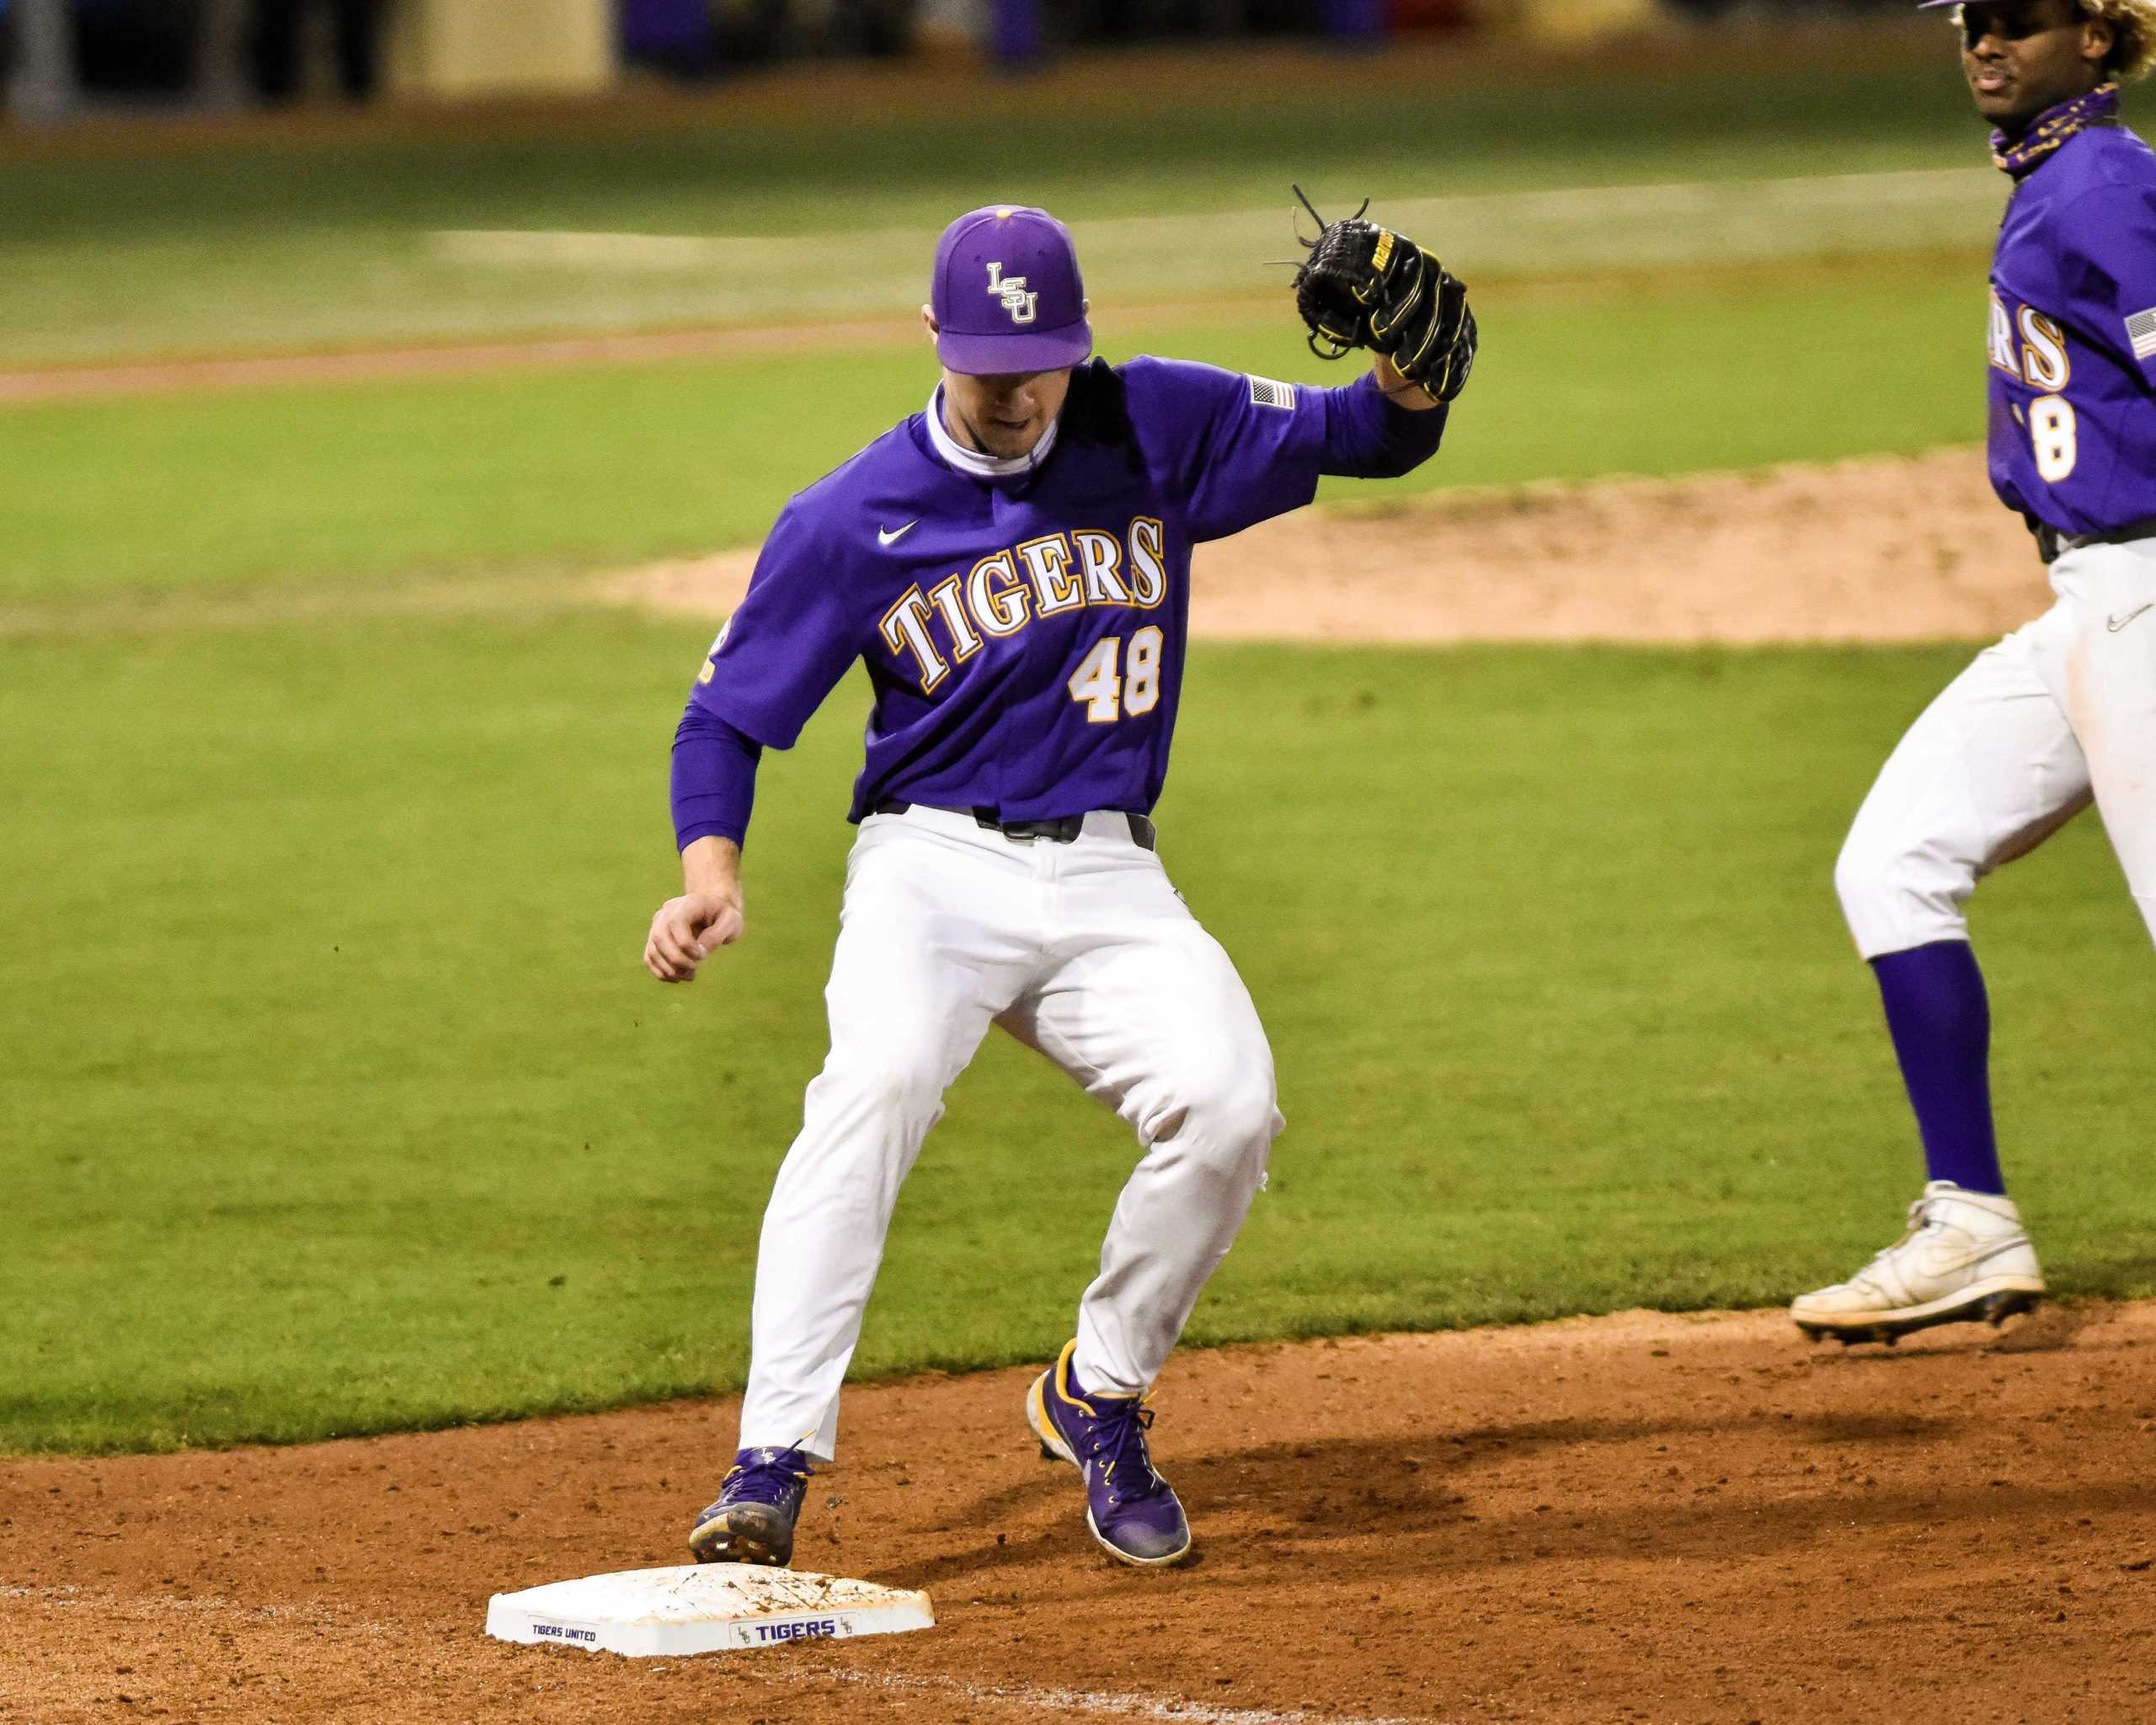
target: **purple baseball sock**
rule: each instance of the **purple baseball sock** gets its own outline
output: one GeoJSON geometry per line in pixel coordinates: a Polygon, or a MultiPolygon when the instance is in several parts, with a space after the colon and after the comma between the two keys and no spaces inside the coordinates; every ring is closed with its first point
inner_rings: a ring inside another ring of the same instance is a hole
{"type": "Polygon", "coordinates": [[[1881,956],[1870,961],[1880,986],[1889,1029],[1923,1141],[1929,1179],[1951,1181],[1971,1191],[2003,1195],[2005,1187],[1998,1157],[1988,1077],[1990,1023],[1987,992],[1973,951],[1965,941],[1944,941],[1881,956]]]}

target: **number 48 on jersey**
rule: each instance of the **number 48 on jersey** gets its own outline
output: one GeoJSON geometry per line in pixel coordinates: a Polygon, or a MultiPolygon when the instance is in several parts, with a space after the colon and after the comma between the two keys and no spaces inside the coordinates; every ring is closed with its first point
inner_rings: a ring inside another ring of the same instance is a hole
{"type": "Polygon", "coordinates": [[[1132,633],[1125,657],[1122,638],[1110,634],[1097,643],[1067,682],[1071,699],[1085,703],[1088,724],[1111,724],[1125,716],[1139,716],[1152,711],[1159,701],[1160,660],[1164,636],[1159,627],[1148,625],[1132,633]]]}

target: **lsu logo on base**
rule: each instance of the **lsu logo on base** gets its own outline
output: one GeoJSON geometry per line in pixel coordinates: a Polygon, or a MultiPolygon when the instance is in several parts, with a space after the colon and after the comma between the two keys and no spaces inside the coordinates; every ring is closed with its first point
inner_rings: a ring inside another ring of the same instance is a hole
{"type": "Polygon", "coordinates": [[[991,261],[988,265],[988,293],[998,298],[1015,324],[1031,323],[1037,317],[1038,293],[1027,291],[1027,277],[1022,276],[1005,280],[1001,275],[1002,264],[991,261]]]}

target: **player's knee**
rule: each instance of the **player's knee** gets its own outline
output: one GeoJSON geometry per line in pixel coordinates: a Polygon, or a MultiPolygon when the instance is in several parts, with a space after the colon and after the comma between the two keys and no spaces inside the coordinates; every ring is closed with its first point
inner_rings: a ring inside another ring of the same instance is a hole
{"type": "Polygon", "coordinates": [[[897,1119],[933,1113],[940,1104],[942,1087],[933,1051],[895,1046],[829,1062],[817,1081],[830,1105],[872,1119],[897,1119]]]}
{"type": "Polygon", "coordinates": [[[1856,833],[1850,834],[1837,857],[1833,876],[1836,895],[1844,913],[1852,921],[1884,892],[1889,862],[1875,847],[1860,842],[1856,833]]]}
{"type": "Polygon", "coordinates": [[[1835,891],[1853,936],[1865,957],[1953,935],[1966,927],[1961,908],[1976,885],[1977,870],[1940,845],[1924,841],[1884,840],[1860,828],[1848,838],[1837,858],[1833,876],[1835,891]]]}
{"type": "Polygon", "coordinates": [[[1177,1108],[1162,1122],[1161,1136],[1178,1139],[1190,1151],[1228,1175],[1237,1176],[1262,1167],[1267,1151],[1280,1127],[1272,1064],[1267,1057],[1218,1067],[1202,1074],[1193,1074],[1178,1092],[1177,1108]]]}

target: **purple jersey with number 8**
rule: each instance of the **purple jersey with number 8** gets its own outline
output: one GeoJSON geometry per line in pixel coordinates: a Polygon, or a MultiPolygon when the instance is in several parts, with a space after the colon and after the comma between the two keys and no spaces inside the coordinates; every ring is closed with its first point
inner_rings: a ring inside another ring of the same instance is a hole
{"type": "Polygon", "coordinates": [[[2089,125],[2017,180],[2000,231],[1991,275],[1989,469],[1994,489],[2004,504],[2066,537],[2102,535],[2156,515],[2156,156],[2133,132],[2116,125],[2089,125]]]}
{"type": "Polygon", "coordinates": [[[1098,360],[1074,376],[1070,403],[1044,446],[1009,472],[968,471],[942,432],[935,401],[787,503],[763,549],[745,599],[719,637],[691,700],[760,745],[790,747],[812,713],[857,660],[867,665],[875,699],[850,817],[857,821],[886,798],[951,809],[993,809],[1005,821],[1057,819],[1097,809],[1148,813],[1161,792],[1184,669],[1191,548],[1310,502],[1321,473],[1388,478],[1415,464],[1436,446],[1444,413],[1409,414],[1385,400],[1369,377],[1338,390],[1287,385],[1186,362],[1140,357],[1113,368],[1098,360]]]}

